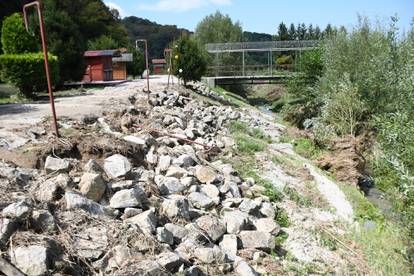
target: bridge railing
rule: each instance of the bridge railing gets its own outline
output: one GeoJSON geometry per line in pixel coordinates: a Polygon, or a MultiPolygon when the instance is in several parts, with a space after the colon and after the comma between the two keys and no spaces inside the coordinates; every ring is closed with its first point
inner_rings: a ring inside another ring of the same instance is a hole
{"type": "Polygon", "coordinates": [[[213,43],[205,45],[207,52],[212,53],[235,52],[239,52],[270,51],[293,50],[303,50],[313,48],[317,46],[320,41],[316,40],[294,40],[290,41],[276,41],[254,42],[246,42],[224,43],[213,43]]]}
{"type": "MultiPolygon", "coordinates": [[[[269,76],[281,73],[288,73],[294,71],[294,64],[280,65],[275,64],[271,66],[267,65],[260,64],[258,65],[245,65],[244,70],[244,76],[269,76]]],[[[221,65],[217,66],[211,65],[213,66],[208,66],[206,76],[243,76],[243,65],[221,65]]]]}

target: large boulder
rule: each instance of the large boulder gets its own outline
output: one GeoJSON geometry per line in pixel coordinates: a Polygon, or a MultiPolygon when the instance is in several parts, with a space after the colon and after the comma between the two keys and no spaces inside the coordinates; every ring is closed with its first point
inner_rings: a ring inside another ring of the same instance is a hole
{"type": "Polygon", "coordinates": [[[260,249],[265,251],[269,251],[275,248],[275,244],[274,237],[273,235],[267,232],[255,231],[241,231],[239,235],[241,242],[243,248],[248,248],[260,249]]]}
{"type": "Polygon", "coordinates": [[[217,174],[212,168],[199,165],[201,166],[197,166],[195,170],[195,175],[200,182],[203,183],[211,183],[215,181],[217,177],[217,174]]]}
{"type": "Polygon", "coordinates": [[[152,210],[147,210],[147,211],[127,219],[125,221],[129,223],[132,223],[138,226],[145,232],[153,234],[156,230],[157,224],[157,218],[155,214],[152,210]]]}
{"type": "Polygon", "coordinates": [[[70,165],[69,161],[64,159],[56,158],[49,156],[46,158],[45,165],[45,170],[48,172],[65,172],[69,171],[70,167],[70,165]]]}
{"type": "Polygon", "coordinates": [[[196,223],[198,227],[206,232],[211,240],[214,242],[218,241],[226,232],[226,228],[224,224],[216,217],[212,215],[206,215],[201,217],[196,220],[196,223]]]}
{"type": "Polygon", "coordinates": [[[270,233],[274,235],[276,235],[278,234],[280,230],[280,226],[275,222],[273,218],[261,218],[254,221],[254,225],[257,231],[260,231],[270,233]]]}
{"type": "Polygon", "coordinates": [[[238,244],[238,240],[236,235],[234,234],[227,234],[225,235],[224,235],[222,240],[219,245],[223,252],[227,255],[228,259],[233,260],[234,262],[236,255],[237,257],[238,244]]]}
{"type": "MultiPolygon", "coordinates": [[[[41,202],[51,202],[61,198],[61,195],[63,195],[63,190],[61,186],[58,182],[57,179],[50,179],[40,184],[39,185],[34,192],[34,195],[35,199],[41,202]]],[[[61,177],[57,176],[59,177],[57,178],[63,178],[61,177]]]]}
{"type": "Polygon", "coordinates": [[[247,214],[238,210],[233,210],[235,211],[228,211],[224,212],[223,219],[224,222],[226,226],[227,232],[227,233],[231,233],[236,234],[243,230],[247,230],[249,228],[250,222],[247,214]]]}
{"type": "Polygon", "coordinates": [[[166,229],[170,232],[171,232],[174,238],[174,240],[176,243],[180,243],[186,236],[188,234],[188,230],[185,227],[171,223],[168,223],[164,225],[165,229],[166,229]]]}
{"type": "Polygon", "coordinates": [[[159,188],[161,194],[164,195],[175,194],[183,192],[186,188],[184,184],[180,182],[180,180],[174,177],[165,177],[161,175],[159,175],[155,177],[155,182],[159,188]]]}
{"type": "Polygon", "coordinates": [[[105,159],[104,165],[104,169],[106,173],[109,177],[113,179],[125,176],[127,174],[131,171],[131,164],[127,158],[119,154],[115,154],[105,159]]]}
{"type": "Polygon", "coordinates": [[[145,203],[147,199],[146,193],[138,186],[134,186],[136,187],[129,189],[121,190],[115,193],[110,200],[110,207],[115,209],[133,207],[142,207],[143,203],[145,203]]]}
{"type": "Polygon", "coordinates": [[[95,201],[99,201],[102,197],[105,191],[106,187],[106,185],[100,173],[84,173],[81,178],[81,180],[79,184],[81,194],[90,199],[95,201]]]}
{"type": "Polygon", "coordinates": [[[171,195],[165,199],[162,204],[162,213],[166,215],[169,219],[173,220],[178,218],[182,218],[186,220],[190,220],[189,205],[187,200],[184,196],[176,195],[171,195]]]}
{"type": "Polygon", "coordinates": [[[112,213],[107,209],[103,206],[93,201],[73,192],[66,192],[65,195],[66,208],[67,210],[79,208],[96,215],[112,215],[112,213]]]}
{"type": "Polygon", "coordinates": [[[30,276],[43,275],[48,273],[49,265],[49,254],[48,250],[45,246],[39,245],[33,245],[29,246],[21,246],[13,248],[10,253],[12,263],[25,274],[30,276]]]}
{"type": "Polygon", "coordinates": [[[183,261],[176,253],[170,252],[164,252],[166,253],[162,253],[157,256],[156,257],[157,262],[168,271],[168,272],[173,273],[177,272],[180,267],[183,263],[183,261]]]}
{"type": "Polygon", "coordinates": [[[234,269],[235,273],[239,276],[258,276],[259,274],[255,271],[253,267],[252,267],[243,259],[239,257],[236,257],[234,264],[234,269]]]}
{"type": "Polygon", "coordinates": [[[193,192],[189,194],[188,198],[191,203],[194,207],[199,208],[207,209],[213,206],[214,205],[214,201],[209,197],[205,195],[202,193],[197,192],[193,192]]]}
{"type": "Polygon", "coordinates": [[[21,202],[14,203],[9,205],[3,209],[2,214],[3,216],[7,218],[18,219],[24,219],[28,218],[31,214],[32,210],[30,206],[29,206],[23,201],[19,201],[21,202]]]}

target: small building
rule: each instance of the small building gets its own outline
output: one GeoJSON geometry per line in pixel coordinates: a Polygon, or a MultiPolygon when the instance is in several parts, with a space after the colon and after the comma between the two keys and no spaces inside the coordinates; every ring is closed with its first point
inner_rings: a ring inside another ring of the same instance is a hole
{"type": "Polygon", "coordinates": [[[99,50],[95,51],[85,51],[84,56],[86,67],[85,73],[84,75],[83,82],[110,81],[114,80],[113,79],[113,72],[112,59],[115,55],[115,57],[121,56],[120,50],[99,50]]]}
{"type": "Polygon", "coordinates": [[[166,60],[164,59],[152,59],[153,73],[156,74],[161,74],[165,73],[166,67],[166,60]]]}
{"type": "Polygon", "coordinates": [[[113,80],[126,80],[127,78],[127,62],[132,62],[133,60],[133,54],[131,53],[122,53],[120,57],[113,57],[112,60],[113,76],[113,80]]]}

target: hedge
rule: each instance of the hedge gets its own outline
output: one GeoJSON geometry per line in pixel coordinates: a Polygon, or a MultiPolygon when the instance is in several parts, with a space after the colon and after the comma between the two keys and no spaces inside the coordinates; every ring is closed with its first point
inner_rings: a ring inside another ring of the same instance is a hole
{"type": "MultiPolygon", "coordinates": [[[[36,92],[47,90],[47,82],[45,74],[43,53],[28,53],[26,54],[6,54],[0,55],[0,79],[16,86],[20,90],[20,95],[29,98],[33,98],[36,96],[36,92]]],[[[58,58],[55,56],[50,54],[48,55],[50,71],[52,79],[52,84],[56,84],[59,79],[58,58]]]]}

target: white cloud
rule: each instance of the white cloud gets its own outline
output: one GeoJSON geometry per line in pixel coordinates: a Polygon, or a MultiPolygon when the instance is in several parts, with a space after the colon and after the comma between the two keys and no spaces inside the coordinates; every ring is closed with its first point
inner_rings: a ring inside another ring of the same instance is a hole
{"type": "Polygon", "coordinates": [[[110,8],[113,9],[119,10],[118,11],[119,13],[121,18],[125,17],[126,15],[125,11],[118,5],[116,3],[110,2],[105,2],[105,5],[110,8]]]}
{"type": "Polygon", "coordinates": [[[141,10],[160,11],[183,12],[200,8],[204,6],[213,5],[219,6],[224,5],[228,5],[232,3],[232,0],[158,0],[158,2],[151,4],[142,4],[137,7],[141,10]]]}

